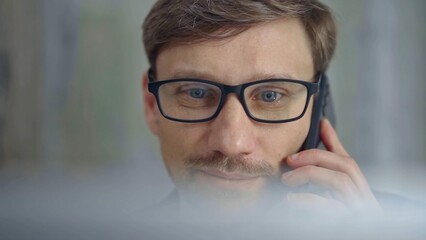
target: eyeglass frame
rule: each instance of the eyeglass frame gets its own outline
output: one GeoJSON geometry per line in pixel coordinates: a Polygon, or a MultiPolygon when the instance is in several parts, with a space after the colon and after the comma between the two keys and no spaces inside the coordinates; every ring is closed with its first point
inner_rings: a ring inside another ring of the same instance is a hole
{"type": "Polygon", "coordinates": [[[249,118],[258,122],[267,123],[283,123],[295,121],[303,117],[309,105],[312,95],[317,94],[319,91],[323,74],[316,74],[316,82],[311,82],[300,80],[281,78],[266,79],[235,85],[228,85],[208,80],[193,78],[183,78],[155,81],[154,72],[151,67],[148,71],[148,91],[155,96],[156,102],[162,116],[169,120],[186,123],[190,123],[207,122],[217,117],[220,113],[226,101],[228,94],[232,93],[236,94],[246,114],[249,118]],[[253,116],[247,106],[244,94],[245,89],[249,86],[266,82],[284,82],[297,83],[305,86],[307,90],[306,102],[302,113],[298,116],[293,118],[281,120],[270,120],[260,119],[253,116]],[[179,82],[182,81],[190,81],[213,85],[219,88],[221,92],[220,100],[216,110],[211,117],[195,120],[186,120],[174,118],[167,115],[163,112],[158,92],[161,85],[173,82],[179,82]]]}

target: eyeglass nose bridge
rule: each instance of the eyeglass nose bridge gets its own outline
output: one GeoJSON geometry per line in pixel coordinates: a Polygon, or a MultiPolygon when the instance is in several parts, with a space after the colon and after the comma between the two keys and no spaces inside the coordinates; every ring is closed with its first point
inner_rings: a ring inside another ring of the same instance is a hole
{"type": "Polygon", "coordinates": [[[245,89],[244,85],[233,85],[235,86],[227,85],[223,84],[221,87],[222,94],[220,102],[216,112],[214,115],[214,117],[218,116],[220,113],[225,104],[229,94],[235,93],[247,116],[250,118],[250,115],[246,106],[244,98],[244,89],[245,89]]]}
{"type": "Polygon", "coordinates": [[[241,85],[237,85],[233,86],[229,85],[223,85],[222,90],[222,97],[223,101],[225,101],[228,95],[234,93],[237,95],[239,100],[242,101],[243,101],[242,98],[244,97],[243,94],[243,86],[241,85]]]}

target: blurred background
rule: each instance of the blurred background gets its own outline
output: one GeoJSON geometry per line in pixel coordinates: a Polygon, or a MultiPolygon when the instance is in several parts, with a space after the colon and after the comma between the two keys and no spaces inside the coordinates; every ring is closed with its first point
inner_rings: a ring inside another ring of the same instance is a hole
{"type": "MultiPolygon", "coordinates": [[[[136,212],[166,196],[173,187],[164,169],[156,140],[149,132],[143,118],[140,85],[141,75],[148,67],[141,40],[141,25],[154,0],[0,0],[0,215],[14,218],[45,215],[48,208],[61,213],[65,204],[68,210],[86,208],[98,209],[99,214],[114,216],[113,210],[124,214],[136,212]]],[[[426,106],[426,14],[426,1],[420,0],[329,0],[325,1],[334,11],[339,28],[338,48],[329,72],[337,115],[337,128],[339,136],[349,152],[358,162],[374,189],[398,194],[421,201],[426,201],[426,106]]]]}

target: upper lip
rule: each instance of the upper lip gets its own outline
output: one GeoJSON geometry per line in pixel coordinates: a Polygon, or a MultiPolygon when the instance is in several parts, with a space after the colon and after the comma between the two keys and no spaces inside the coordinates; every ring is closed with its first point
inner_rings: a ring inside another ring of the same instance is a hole
{"type": "Polygon", "coordinates": [[[209,175],[216,176],[214,177],[222,178],[228,180],[246,180],[254,178],[259,177],[258,175],[248,174],[241,173],[237,172],[226,172],[216,169],[201,169],[199,170],[209,175]]]}

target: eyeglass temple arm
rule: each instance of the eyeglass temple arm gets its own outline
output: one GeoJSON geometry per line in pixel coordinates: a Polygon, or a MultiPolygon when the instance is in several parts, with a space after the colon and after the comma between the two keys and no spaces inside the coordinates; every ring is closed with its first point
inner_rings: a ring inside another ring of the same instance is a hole
{"type": "Polygon", "coordinates": [[[148,82],[154,82],[155,80],[155,74],[152,68],[149,68],[147,73],[148,77],[148,82]]]}

